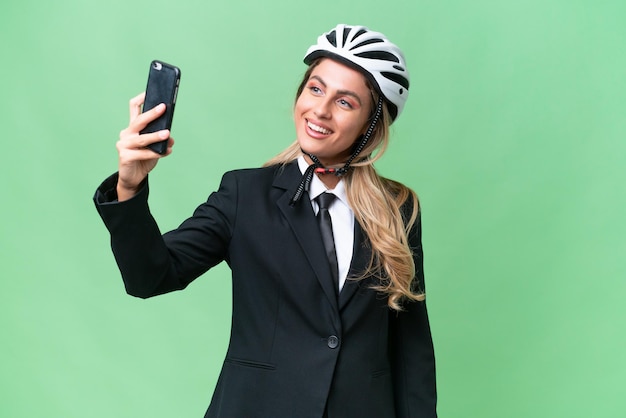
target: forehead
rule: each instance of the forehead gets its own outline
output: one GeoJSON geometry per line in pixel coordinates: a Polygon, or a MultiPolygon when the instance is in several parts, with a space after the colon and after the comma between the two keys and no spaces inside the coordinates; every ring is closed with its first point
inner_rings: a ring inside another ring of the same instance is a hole
{"type": "Polygon", "coordinates": [[[334,60],[325,57],[311,72],[310,78],[315,77],[319,78],[329,88],[340,90],[348,90],[358,94],[369,95],[369,88],[366,79],[363,74],[356,70],[334,60]]]}

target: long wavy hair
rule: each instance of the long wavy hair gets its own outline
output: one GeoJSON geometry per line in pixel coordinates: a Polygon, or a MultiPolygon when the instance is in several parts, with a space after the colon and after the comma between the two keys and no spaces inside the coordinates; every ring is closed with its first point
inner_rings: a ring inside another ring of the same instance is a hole
{"type": "MultiPolygon", "coordinates": [[[[408,241],[408,235],[416,220],[419,209],[418,199],[413,191],[400,183],[380,176],[373,165],[384,153],[388,145],[391,119],[385,103],[383,107],[383,114],[376,126],[367,145],[351,165],[352,169],[344,176],[348,200],[357,220],[367,237],[372,250],[372,255],[367,269],[355,280],[374,275],[379,283],[372,288],[387,295],[389,308],[400,311],[404,300],[422,301],[426,297],[414,282],[415,270],[413,254],[408,241]],[[410,213],[404,213],[401,209],[410,198],[412,204],[410,213]]],[[[297,141],[263,165],[268,166],[280,164],[284,165],[298,158],[303,153],[297,141]]],[[[302,92],[314,69],[323,58],[314,62],[309,66],[297,91],[296,101],[302,92]]],[[[372,103],[371,116],[373,116],[379,95],[367,80],[373,98],[372,103]]],[[[360,138],[355,138],[355,144],[360,138]]]]}

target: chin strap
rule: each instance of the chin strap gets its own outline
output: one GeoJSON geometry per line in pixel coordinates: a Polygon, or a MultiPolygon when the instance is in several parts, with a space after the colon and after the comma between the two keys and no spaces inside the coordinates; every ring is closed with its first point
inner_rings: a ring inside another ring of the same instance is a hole
{"type": "Polygon", "coordinates": [[[321,174],[333,174],[339,177],[343,176],[348,173],[351,164],[367,144],[382,113],[383,99],[381,94],[378,100],[375,113],[367,130],[354,150],[352,154],[343,167],[337,168],[326,168],[315,155],[302,151],[305,154],[313,161],[312,165],[308,166],[296,191],[290,201],[290,206],[294,206],[301,198],[304,192],[309,190],[310,185],[314,173],[321,174]]]}

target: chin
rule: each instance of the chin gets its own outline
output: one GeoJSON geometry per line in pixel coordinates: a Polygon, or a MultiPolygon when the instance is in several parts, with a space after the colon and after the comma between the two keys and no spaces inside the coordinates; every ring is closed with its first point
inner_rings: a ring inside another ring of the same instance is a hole
{"type": "Polygon", "coordinates": [[[319,153],[323,151],[323,146],[322,148],[321,144],[317,144],[314,140],[298,140],[298,143],[303,152],[312,154],[318,156],[319,153]]]}

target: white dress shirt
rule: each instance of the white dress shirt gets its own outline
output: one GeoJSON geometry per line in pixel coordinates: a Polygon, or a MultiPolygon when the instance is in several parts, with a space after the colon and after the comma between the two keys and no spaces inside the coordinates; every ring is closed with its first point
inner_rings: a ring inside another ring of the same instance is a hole
{"type": "MultiPolygon", "coordinates": [[[[329,207],[329,211],[332,221],[333,234],[338,262],[339,290],[341,290],[344,284],[348,274],[353,254],[354,236],[354,214],[348,203],[344,180],[340,179],[339,183],[334,188],[329,190],[319,178],[314,173],[308,193],[314,212],[317,215],[319,207],[315,198],[319,195],[324,192],[333,194],[337,197],[329,207]]],[[[298,159],[299,170],[304,174],[309,165],[302,155],[298,159]]]]}

